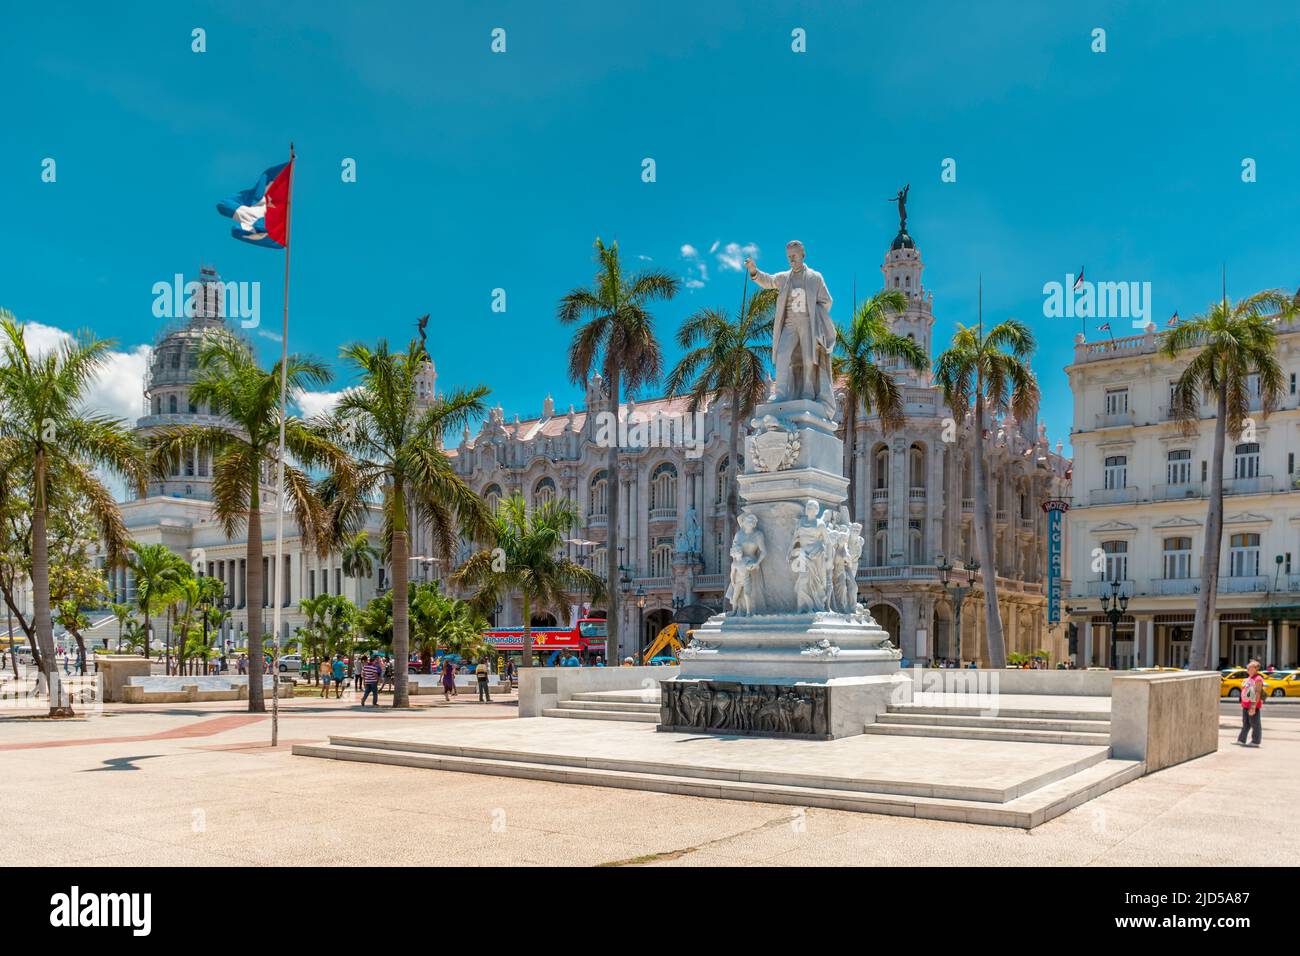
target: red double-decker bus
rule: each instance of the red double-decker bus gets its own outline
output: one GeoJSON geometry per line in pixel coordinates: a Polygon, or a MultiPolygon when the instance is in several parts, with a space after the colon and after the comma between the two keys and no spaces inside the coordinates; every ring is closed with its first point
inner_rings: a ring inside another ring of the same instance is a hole
{"type": "MultiPolygon", "coordinates": [[[[575,651],[584,661],[592,663],[604,658],[607,632],[605,618],[582,617],[570,628],[544,627],[530,627],[534,656],[540,656],[542,664],[552,663],[562,651],[575,651]]],[[[499,656],[513,658],[517,663],[522,659],[523,645],[523,626],[491,628],[484,631],[484,639],[495,648],[499,656]]]]}

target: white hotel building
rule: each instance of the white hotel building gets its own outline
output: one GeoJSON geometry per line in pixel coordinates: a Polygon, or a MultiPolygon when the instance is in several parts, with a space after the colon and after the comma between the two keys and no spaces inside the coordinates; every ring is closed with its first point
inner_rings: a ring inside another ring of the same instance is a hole
{"type": "MultiPolygon", "coordinates": [[[[1150,324],[1142,335],[1090,343],[1077,336],[1073,363],[1067,368],[1073,397],[1073,508],[1067,515],[1072,574],[1068,620],[1078,628],[1079,661],[1104,665],[1109,661],[1110,627],[1099,598],[1117,581],[1130,602],[1119,626],[1116,649],[1119,666],[1186,665],[1204,548],[1214,424],[1214,405],[1204,405],[1196,435],[1184,435],[1170,417],[1170,388],[1189,359],[1166,359],[1159,351],[1162,335],[1150,324]]],[[[1243,664],[1252,658],[1281,667],[1297,664],[1297,632],[1300,622],[1300,491],[1296,465],[1300,447],[1300,397],[1296,389],[1300,366],[1300,321],[1279,326],[1278,355],[1287,382],[1283,403],[1269,417],[1255,419],[1255,435],[1227,441],[1224,465],[1224,523],[1215,626],[1218,665],[1243,664]]]]}

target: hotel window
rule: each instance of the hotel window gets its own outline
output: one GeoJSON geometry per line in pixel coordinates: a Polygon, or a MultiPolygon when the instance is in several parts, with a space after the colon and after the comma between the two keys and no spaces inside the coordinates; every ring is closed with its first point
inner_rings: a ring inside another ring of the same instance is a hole
{"type": "Polygon", "coordinates": [[[1260,445],[1256,443],[1246,443],[1237,445],[1234,452],[1233,475],[1234,479],[1254,478],[1259,476],[1259,457],[1260,445]]]}
{"type": "Polygon", "coordinates": [[[316,573],[314,569],[309,572],[309,595],[312,599],[316,597],[316,573]]]}
{"type": "Polygon", "coordinates": [[[1252,577],[1259,575],[1259,550],[1260,538],[1258,534],[1248,533],[1232,534],[1230,541],[1230,577],[1252,577]]]}
{"type": "Polygon", "coordinates": [[[1294,474],[1295,468],[1295,457],[1294,453],[1288,453],[1288,474],[1294,474]]]}
{"type": "Polygon", "coordinates": [[[590,482],[589,495],[589,516],[604,516],[607,511],[607,471],[603,470],[596,473],[590,482]]]}
{"type": "Polygon", "coordinates": [[[341,568],[335,568],[335,581],[336,589],[335,593],[341,595],[342,593],[342,575],[341,568]]]}
{"type": "Polygon", "coordinates": [[[1126,487],[1127,479],[1127,461],[1126,456],[1110,456],[1105,459],[1104,478],[1104,490],[1119,490],[1126,487]]]}
{"type": "Polygon", "coordinates": [[[1289,381],[1289,388],[1290,394],[1295,395],[1297,391],[1297,376],[1294,372],[1290,374],[1289,381]]]}
{"type": "Polygon", "coordinates": [[[483,494],[483,498],[488,507],[491,511],[495,512],[502,496],[502,491],[499,485],[494,484],[485,489],[483,494]]]}
{"type": "Polygon", "coordinates": [[[1191,555],[1192,541],[1190,537],[1172,537],[1164,539],[1164,578],[1169,579],[1184,579],[1191,576],[1191,555]]]}
{"type": "Polygon", "coordinates": [[[1248,375],[1247,382],[1248,393],[1251,398],[1258,398],[1260,395],[1260,379],[1258,373],[1253,373],[1248,375]]]}
{"type": "Polygon", "coordinates": [[[1129,407],[1128,402],[1128,388],[1107,390],[1105,394],[1105,409],[1107,415],[1118,415],[1127,413],[1129,407]]]}
{"type": "Polygon", "coordinates": [[[1123,581],[1128,579],[1128,544],[1124,541],[1107,541],[1102,543],[1102,548],[1105,555],[1105,581],[1123,581]]]}
{"type": "Polygon", "coordinates": [[[887,564],[888,544],[888,521],[882,520],[876,522],[876,530],[874,538],[874,566],[882,567],[887,564]]]}
{"type": "Polygon", "coordinates": [[[1181,485],[1191,483],[1191,450],[1185,449],[1168,451],[1167,458],[1167,483],[1171,485],[1181,485]]]}
{"type": "Polygon", "coordinates": [[[729,456],[724,456],[719,463],[716,474],[716,491],[715,504],[722,504],[726,496],[727,474],[729,467],[729,456]]]}

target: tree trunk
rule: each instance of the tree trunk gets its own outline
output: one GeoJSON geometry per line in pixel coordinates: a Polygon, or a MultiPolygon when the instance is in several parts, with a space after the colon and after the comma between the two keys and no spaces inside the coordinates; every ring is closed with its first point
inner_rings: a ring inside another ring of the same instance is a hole
{"type": "MultiPolygon", "coordinates": [[[[740,417],[739,408],[739,395],[737,390],[733,390],[731,397],[731,412],[729,430],[729,454],[727,508],[727,528],[724,540],[727,546],[727,552],[729,561],[730,544],[737,532],[738,524],[738,494],[740,417]]],[[[724,569],[724,573],[729,573],[729,569],[724,569]]]]}
{"type": "Polygon", "coordinates": [[[848,453],[847,457],[848,497],[847,502],[851,522],[857,521],[856,512],[856,414],[857,400],[850,392],[846,392],[845,435],[845,446],[848,453]]]}
{"type": "Polygon", "coordinates": [[[523,666],[532,666],[532,661],[533,645],[530,620],[531,614],[529,596],[524,592],[523,597],[523,625],[522,648],[522,660],[523,666]]]}
{"type": "Polygon", "coordinates": [[[391,503],[394,510],[392,544],[393,586],[392,590],[393,642],[394,663],[393,708],[409,707],[408,675],[409,667],[409,599],[408,576],[409,567],[405,499],[401,483],[395,483],[391,503]]]}
{"type": "MultiPolygon", "coordinates": [[[[264,667],[262,633],[263,550],[261,517],[259,496],[255,485],[251,498],[247,524],[245,603],[247,611],[247,646],[249,693],[249,713],[265,713],[265,706],[263,684],[264,667]]],[[[254,482],[261,476],[255,475],[254,482]]]]}
{"type": "Polygon", "coordinates": [[[1194,620],[1189,666],[1205,670],[1215,669],[1219,640],[1215,618],[1223,526],[1223,468],[1226,440],[1227,397],[1225,388],[1220,388],[1216,403],[1216,417],[1210,478],[1211,482],[1206,524],[1206,538],[1202,562],[1201,579],[1194,620]]]}
{"type": "Polygon", "coordinates": [[[619,656],[619,556],[618,552],[619,536],[619,440],[618,423],[619,409],[620,371],[615,365],[610,371],[608,383],[610,400],[614,416],[614,439],[608,452],[607,509],[607,575],[606,579],[607,603],[607,615],[606,666],[616,666],[621,663],[619,656]]]}
{"type": "MultiPolygon", "coordinates": [[[[986,632],[990,659],[989,667],[1004,668],[1007,662],[1003,631],[997,597],[996,582],[997,571],[993,539],[991,505],[986,476],[984,429],[984,402],[982,394],[982,377],[979,377],[975,402],[976,426],[974,431],[975,447],[972,457],[974,486],[976,538],[982,567],[986,632]]],[[[971,658],[976,660],[977,646],[971,658]]]]}
{"type": "Polygon", "coordinates": [[[45,675],[49,696],[49,717],[73,716],[73,708],[62,688],[62,683],[56,671],[50,602],[49,565],[45,492],[45,470],[43,453],[38,452],[35,472],[36,482],[32,520],[32,581],[35,638],[39,651],[41,673],[45,675]]]}

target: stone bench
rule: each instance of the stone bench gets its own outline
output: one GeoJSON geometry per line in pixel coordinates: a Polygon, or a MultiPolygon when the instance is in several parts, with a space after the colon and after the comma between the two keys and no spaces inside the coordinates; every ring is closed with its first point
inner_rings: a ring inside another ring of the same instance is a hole
{"type": "MultiPolygon", "coordinates": [[[[413,696],[442,693],[441,675],[411,674],[408,678],[409,693],[413,696]]],[[[510,682],[494,675],[489,681],[489,693],[509,694],[511,690],[510,682]]],[[[477,693],[477,679],[471,676],[466,677],[458,675],[456,679],[456,690],[477,693]]]]}
{"type": "MultiPolygon", "coordinates": [[[[248,676],[244,675],[221,676],[211,675],[191,676],[132,676],[121,690],[121,700],[126,703],[180,703],[235,700],[247,700],[249,692],[248,676]]],[[[293,697],[293,684],[280,682],[278,696],[282,699],[293,697]]],[[[263,690],[270,693],[273,685],[271,677],[263,677],[263,690]]]]}

